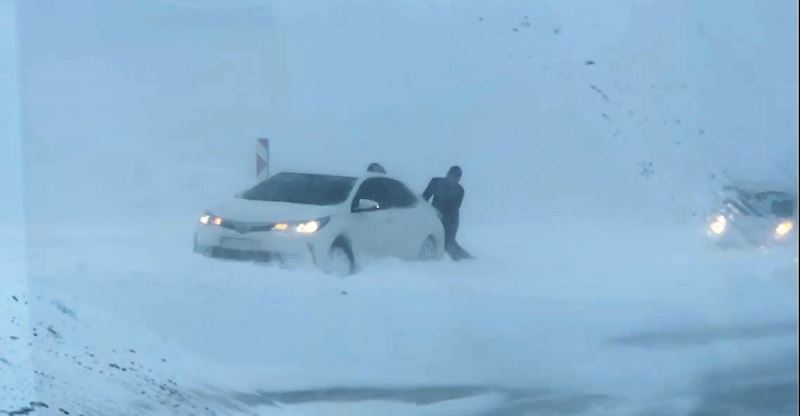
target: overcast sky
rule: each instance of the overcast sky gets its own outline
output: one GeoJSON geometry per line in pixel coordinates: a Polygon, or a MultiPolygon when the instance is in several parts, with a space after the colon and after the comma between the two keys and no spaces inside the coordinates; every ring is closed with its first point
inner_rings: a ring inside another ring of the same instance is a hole
{"type": "Polygon", "coordinates": [[[17,78],[15,15],[11,4],[4,0],[0,0],[0,142],[3,150],[0,154],[0,191],[3,195],[4,203],[0,204],[0,216],[7,217],[17,217],[21,212],[21,160],[19,126],[19,112],[17,78]]]}
{"type": "MultiPolygon", "coordinates": [[[[469,195],[478,197],[467,207],[477,212],[498,206],[560,207],[577,204],[636,206],[651,201],[663,202],[714,186],[709,177],[727,171],[734,176],[786,181],[797,164],[797,4],[793,1],[655,1],[577,2],[541,1],[495,2],[303,1],[281,2],[238,0],[219,8],[214,0],[142,0],[137,2],[98,0],[34,0],[19,2],[19,30],[27,182],[36,194],[53,195],[68,188],[74,201],[91,201],[111,186],[137,184],[155,171],[157,177],[146,181],[151,198],[162,198],[194,180],[214,180],[222,187],[241,187],[251,179],[253,140],[263,135],[273,138],[276,167],[332,169],[361,166],[376,159],[417,186],[452,163],[464,164],[469,195]],[[513,191],[496,185],[513,178],[513,191]]],[[[132,203],[148,206],[153,200],[126,192],[132,203]]]]}

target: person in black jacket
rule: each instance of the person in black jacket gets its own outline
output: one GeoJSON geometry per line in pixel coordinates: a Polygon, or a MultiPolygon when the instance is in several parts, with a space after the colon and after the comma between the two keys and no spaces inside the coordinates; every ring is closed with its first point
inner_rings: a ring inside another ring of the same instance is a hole
{"type": "Polygon", "coordinates": [[[463,201],[464,195],[464,189],[459,183],[462,176],[462,169],[458,166],[452,166],[449,170],[446,177],[436,177],[431,180],[423,193],[423,198],[427,201],[431,201],[433,206],[438,212],[444,226],[445,238],[445,249],[453,260],[460,260],[472,257],[456,242],[456,236],[459,225],[459,211],[463,201]]]}

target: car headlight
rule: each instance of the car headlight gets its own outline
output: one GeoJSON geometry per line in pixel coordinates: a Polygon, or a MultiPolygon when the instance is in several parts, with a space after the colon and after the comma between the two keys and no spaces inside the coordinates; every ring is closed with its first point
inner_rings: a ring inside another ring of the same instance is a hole
{"type": "Polygon", "coordinates": [[[794,226],[793,222],[791,221],[784,221],[777,226],[775,232],[776,237],[779,238],[785,237],[787,235],[793,230],[794,226]]]}
{"type": "Polygon", "coordinates": [[[326,217],[320,219],[305,221],[276,223],[278,224],[273,225],[272,230],[277,231],[292,231],[303,234],[312,234],[316,232],[329,222],[330,217],[326,217]]]}
{"type": "Polygon", "coordinates": [[[200,217],[199,222],[204,225],[208,225],[211,224],[215,225],[220,226],[222,225],[224,221],[222,217],[217,216],[207,213],[205,213],[200,217]]]}
{"type": "Polygon", "coordinates": [[[727,218],[723,215],[715,216],[709,225],[709,231],[716,235],[721,235],[726,231],[728,223],[727,218]]]}
{"type": "Polygon", "coordinates": [[[299,233],[310,234],[318,231],[320,227],[320,223],[316,220],[312,220],[307,222],[301,223],[296,226],[296,231],[299,233]]]}

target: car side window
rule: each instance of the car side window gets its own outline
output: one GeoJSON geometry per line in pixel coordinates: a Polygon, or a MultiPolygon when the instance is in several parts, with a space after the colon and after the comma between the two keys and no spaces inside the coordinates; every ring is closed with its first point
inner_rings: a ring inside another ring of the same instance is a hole
{"type": "Polygon", "coordinates": [[[364,181],[360,187],[353,201],[353,207],[357,204],[359,199],[368,199],[376,201],[380,205],[380,209],[401,208],[405,208],[413,206],[417,203],[417,197],[404,185],[400,182],[389,178],[371,178],[364,181]]]}
{"type": "Polygon", "coordinates": [[[353,207],[357,206],[358,200],[363,199],[373,200],[379,204],[381,210],[389,207],[386,188],[382,178],[372,178],[364,181],[359,188],[353,200],[353,207]]]}
{"type": "Polygon", "coordinates": [[[404,185],[398,181],[390,179],[385,179],[386,183],[385,188],[387,192],[388,203],[390,208],[406,208],[414,206],[418,200],[416,196],[404,185]]]}

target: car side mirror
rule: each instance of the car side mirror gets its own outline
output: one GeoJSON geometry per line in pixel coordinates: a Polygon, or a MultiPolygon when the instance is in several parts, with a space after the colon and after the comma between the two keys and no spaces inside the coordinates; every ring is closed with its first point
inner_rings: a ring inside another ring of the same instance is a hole
{"type": "Polygon", "coordinates": [[[356,205],[353,210],[353,212],[362,212],[378,210],[380,208],[380,204],[376,201],[368,199],[359,199],[356,205]]]}

